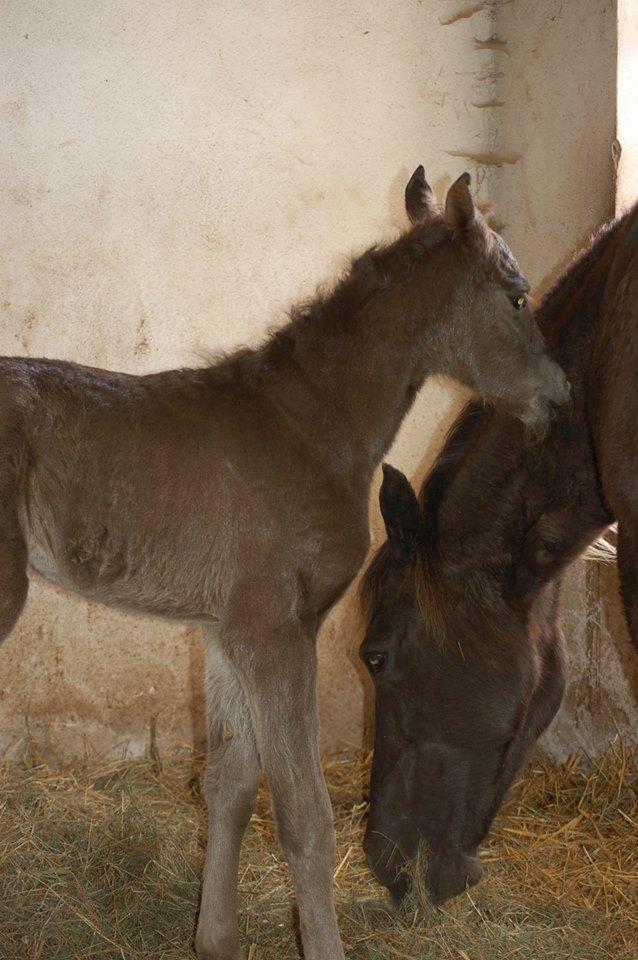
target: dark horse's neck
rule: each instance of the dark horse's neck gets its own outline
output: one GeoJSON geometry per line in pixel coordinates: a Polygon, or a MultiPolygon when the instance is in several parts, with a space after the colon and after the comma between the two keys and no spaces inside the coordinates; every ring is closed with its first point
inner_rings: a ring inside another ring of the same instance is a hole
{"type": "Polygon", "coordinates": [[[529,608],[541,588],[555,577],[613,521],[602,496],[587,413],[590,372],[610,264],[617,251],[623,228],[623,220],[603,229],[589,249],[571,267],[542,305],[537,317],[554,354],[572,383],[572,403],[557,414],[543,440],[531,442],[517,422],[472,403],[457,423],[444,450],[421,491],[424,521],[423,541],[438,561],[429,563],[435,577],[446,579],[440,595],[449,597],[460,583],[466,605],[471,597],[480,608],[499,602],[496,596],[505,596],[511,606],[529,608]]]}
{"type": "Polygon", "coordinates": [[[294,309],[290,323],[274,333],[260,349],[237,353],[228,359],[245,390],[258,389],[263,402],[274,404],[292,432],[312,441],[311,457],[328,458],[333,471],[369,478],[393,439],[421,384],[440,360],[431,339],[438,322],[445,323],[447,306],[436,273],[457,268],[450,255],[451,241],[444,224],[424,231],[414,230],[384,250],[374,248],[355,260],[348,275],[330,292],[294,309]]]}

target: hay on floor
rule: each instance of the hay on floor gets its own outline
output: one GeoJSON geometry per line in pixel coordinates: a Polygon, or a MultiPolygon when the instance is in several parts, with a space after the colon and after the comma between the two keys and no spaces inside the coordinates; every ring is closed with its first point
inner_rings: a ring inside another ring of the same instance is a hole
{"type": "MultiPolygon", "coordinates": [[[[362,851],[368,759],[336,755],[327,759],[325,769],[334,808],[338,847],[334,889],[347,958],[354,960],[566,960],[635,960],[638,956],[638,761],[635,749],[616,744],[595,764],[578,757],[561,768],[541,759],[532,761],[502,812],[481,854],[488,870],[481,885],[438,910],[417,891],[400,911],[395,910],[367,869],[362,851]]],[[[22,762],[5,762],[0,771],[0,956],[5,960],[184,960],[191,955],[205,840],[206,815],[199,787],[200,759],[182,748],[167,757],[102,764],[89,760],[57,769],[38,761],[37,750],[22,762]]],[[[241,932],[249,960],[296,960],[299,956],[291,882],[277,848],[268,795],[263,789],[246,837],[240,869],[241,932]]]]}

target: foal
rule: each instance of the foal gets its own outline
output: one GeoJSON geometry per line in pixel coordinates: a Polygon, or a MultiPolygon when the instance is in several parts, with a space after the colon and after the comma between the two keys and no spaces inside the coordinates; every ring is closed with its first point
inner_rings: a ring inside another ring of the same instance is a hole
{"type": "Polygon", "coordinates": [[[454,376],[531,427],[544,426],[550,405],[565,402],[569,389],[561,369],[544,354],[542,338],[526,306],[527,285],[507,248],[474,208],[465,174],[450,189],[442,212],[419,167],[406,188],[406,208],[413,227],[398,241],[360,256],[334,290],[295,310],[290,321],[257,350],[244,349],[208,368],[132,376],[55,361],[12,358],[0,361],[0,397],[2,444],[0,523],[1,590],[0,637],[10,632],[26,600],[28,562],[49,579],[93,601],[204,625],[209,747],[205,787],[210,826],[196,945],[199,960],[238,960],[242,956],[236,919],[238,856],[263,769],[270,783],[282,849],[292,869],[306,960],[340,960],[343,956],[331,893],[334,847],[331,811],[320,764],[317,733],[315,639],[320,623],[355,575],[368,549],[368,496],[373,473],[428,373],[454,376]]]}

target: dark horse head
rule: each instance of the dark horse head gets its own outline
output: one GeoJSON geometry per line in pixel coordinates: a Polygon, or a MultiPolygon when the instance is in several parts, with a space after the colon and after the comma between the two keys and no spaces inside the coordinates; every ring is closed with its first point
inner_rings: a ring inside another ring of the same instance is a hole
{"type": "MultiPolygon", "coordinates": [[[[411,885],[405,866],[425,847],[423,881],[434,903],[440,903],[478,882],[483,872],[477,851],[528,750],[553,717],[561,701],[566,675],[566,653],[557,617],[560,582],[565,568],[617,518],[607,500],[590,403],[605,375],[600,330],[607,323],[605,343],[614,344],[610,326],[617,314],[637,332],[638,317],[612,307],[619,299],[609,286],[615,274],[625,307],[633,302],[614,268],[636,230],[636,211],[630,225],[623,219],[603,229],[592,246],[576,261],[542,306],[538,318],[554,355],[573,384],[573,403],[559,412],[544,439],[533,444],[512,418],[472,404],[462,413],[418,497],[402,473],[386,465],[379,500],[388,538],[372,560],[361,587],[368,628],[360,654],[375,682],[376,721],[370,810],[364,846],[372,871],[398,901],[411,885]]],[[[633,257],[634,290],[638,289],[638,257],[633,257]]],[[[636,412],[635,388],[625,402],[636,412]]]]}

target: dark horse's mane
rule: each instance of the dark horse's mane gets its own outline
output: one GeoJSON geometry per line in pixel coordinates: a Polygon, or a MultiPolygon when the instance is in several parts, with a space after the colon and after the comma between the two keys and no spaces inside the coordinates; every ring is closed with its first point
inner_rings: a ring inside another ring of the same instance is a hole
{"type": "MultiPolygon", "coordinates": [[[[472,400],[463,409],[449,430],[442,450],[424,481],[419,493],[420,525],[414,558],[405,574],[411,577],[414,591],[424,619],[436,637],[443,636],[443,605],[439,583],[439,546],[438,523],[442,503],[447,492],[481,436],[495,417],[494,410],[472,400]]],[[[617,247],[613,242],[618,237],[622,243],[622,229],[629,215],[601,226],[588,246],[575,257],[565,273],[544,298],[536,313],[536,319],[550,346],[556,349],[580,299],[587,296],[588,278],[609,267],[607,253],[615,254],[617,247]]],[[[363,610],[369,614],[383,586],[387,589],[387,575],[392,566],[388,544],[384,543],[375,553],[361,582],[360,599],[363,610]]]]}
{"type": "MultiPolygon", "coordinates": [[[[626,214],[622,217],[611,221],[601,226],[584,249],[576,254],[566,270],[544,298],[536,314],[536,319],[550,345],[555,345],[572,317],[578,303],[586,293],[588,285],[587,280],[594,280],[598,272],[609,270],[606,254],[632,214],[626,214]]],[[[617,250],[614,245],[613,254],[617,250]]]]}

